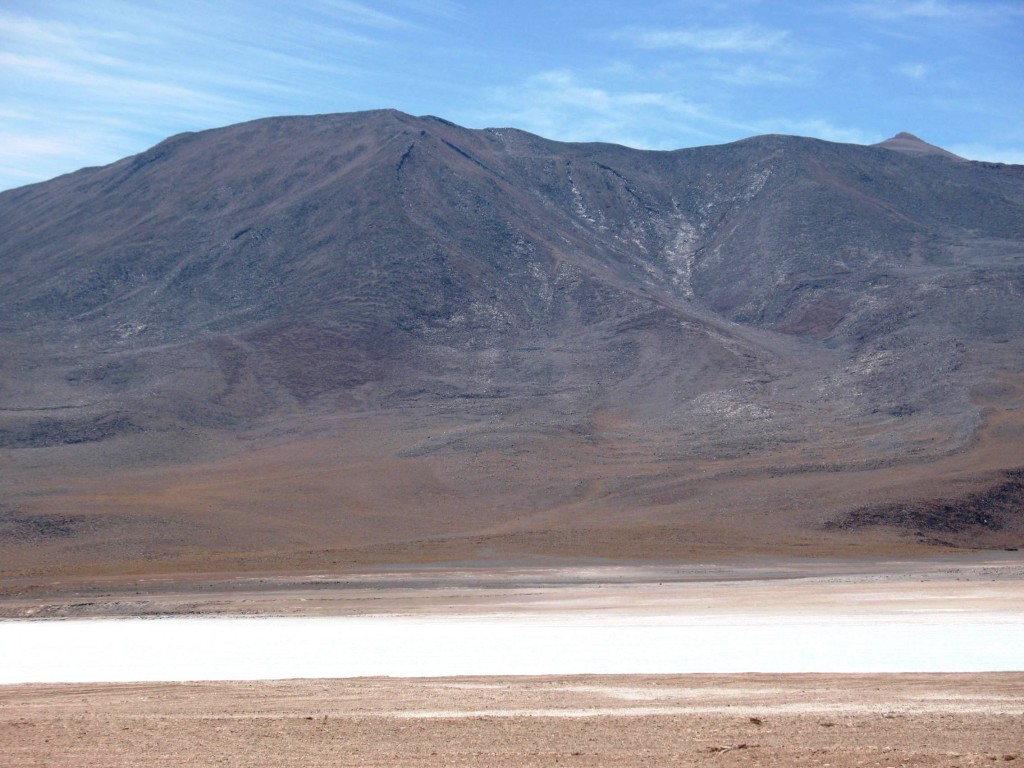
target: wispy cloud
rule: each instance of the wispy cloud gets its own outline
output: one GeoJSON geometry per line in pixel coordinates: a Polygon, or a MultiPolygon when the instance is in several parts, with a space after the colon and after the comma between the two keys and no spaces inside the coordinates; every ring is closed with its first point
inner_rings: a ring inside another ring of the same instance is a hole
{"type": "Polygon", "coordinates": [[[107,74],[102,71],[80,67],[58,59],[40,56],[29,56],[10,53],[0,53],[0,68],[19,78],[48,81],[97,91],[116,92],[121,99],[142,100],[149,102],[173,100],[178,106],[202,107],[231,105],[232,99],[166,82],[107,74]]]}
{"type": "Polygon", "coordinates": [[[745,87],[798,84],[812,80],[817,76],[814,70],[805,63],[801,62],[793,66],[780,67],[767,64],[760,66],[753,64],[743,64],[735,66],[725,65],[713,65],[708,67],[708,76],[716,81],[733,86],[745,87]]]}
{"type": "Polygon", "coordinates": [[[465,4],[456,0],[391,0],[391,5],[399,7],[407,14],[415,14],[425,18],[446,19],[452,21],[465,21],[471,17],[470,11],[465,4]]]}
{"type": "Polygon", "coordinates": [[[94,125],[72,120],[63,122],[55,120],[48,126],[18,124],[0,131],[0,176],[9,178],[12,184],[27,183],[65,173],[80,166],[96,164],[97,155],[111,161],[118,158],[117,141],[110,138],[116,134],[102,124],[94,125]]]}
{"type": "Polygon", "coordinates": [[[787,118],[770,118],[750,124],[751,133],[778,133],[811,137],[838,143],[871,144],[884,140],[886,137],[858,127],[837,125],[828,119],[820,118],[799,119],[787,118]]]}
{"type": "Polygon", "coordinates": [[[172,132],[204,128],[267,115],[311,111],[303,105],[347,97],[346,82],[366,82],[381,59],[401,56],[404,42],[423,35],[423,25],[457,11],[458,5],[440,0],[412,9],[398,0],[386,4],[352,0],[303,0],[291,5],[231,0],[197,9],[185,9],[170,0],[153,0],[144,6],[123,0],[96,0],[90,4],[71,5],[57,14],[44,5],[30,11],[0,10],[0,75],[5,87],[0,109],[21,116],[15,121],[7,120],[5,147],[0,153],[0,189],[32,176],[28,168],[39,168],[46,175],[63,159],[62,170],[111,160],[144,149],[172,132]],[[52,127],[75,123],[91,127],[78,138],[52,127]],[[92,155],[83,150],[85,140],[96,150],[92,155]]]}
{"type": "Polygon", "coordinates": [[[703,52],[728,53],[781,53],[785,51],[789,35],[788,31],[748,25],[742,26],[709,28],[703,27],[659,29],[629,28],[618,34],[617,38],[641,48],[652,49],[665,49],[680,48],[703,52]]]}
{"type": "Polygon", "coordinates": [[[973,0],[969,2],[952,2],[948,0],[867,0],[851,4],[848,9],[857,15],[882,20],[943,20],[976,23],[993,23],[1011,17],[1024,17],[1024,8],[1018,3],[996,2],[986,2],[982,0],[973,0]]]}
{"type": "Polygon", "coordinates": [[[1024,165],[1024,147],[1002,146],[991,144],[975,143],[952,144],[947,149],[962,157],[973,160],[1024,165]]]}
{"type": "Polygon", "coordinates": [[[66,22],[15,14],[10,12],[0,12],[0,36],[10,43],[28,45],[40,49],[55,49],[65,56],[100,63],[116,63],[116,60],[98,53],[92,48],[96,43],[106,41],[123,41],[132,37],[123,32],[106,30],[97,26],[73,24],[66,22]]]}
{"type": "Polygon", "coordinates": [[[718,143],[758,133],[793,133],[870,144],[901,128],[924,133],[969,157],[1007,160],[1020,145],[1021,63],[1024,5],[1020,0],[852,0],[848,3],[695,0],[632,4],[596,3],[583,16],[563,3],[471,3],[461,0],[222,0],[216,3],[140,0],[10,0],[0,7],[0,188],[136,153],[171,134],[271,115],[354,110],[387,106],[444,116],[471,125],[515,125],[556,139],[613,142],[658,149],[718,143]],[[958,140],[978,150],[953,147],[958,140]]]}
{"type": "Polygon", "coordinates": [[[390,29],[414,26],[408,19],[381,11],[361,3],[353,2],[349,0],[314,0],[309,7],[332,11],[345,20],[362,25],[384,29],[390,29]]]}
{"type": "Polygon", "coordinates": [[[908,2],[871,0],[871,2],[862,2],[851,4],[850,9],[855,13],[880,19],[925,18],[935,19],[953,17],[956,12],[954,6],[941,0],[915,0],[908,2]]]}
{"type": "Polygon", "coordinates": [[[477,121],[492,125],[499,114],[511,119],[514,125],[547,137],[567,141],[606,141],[646,149],[673,149],[700,143],[713,143],[718,133],[709,126],[729,122],[717,116],[714,111],[678,92],[595,86],[567,69],[538,73],[517,86],[491,89],[489,106],[476,116],[477,121]]]}
{"type": "Polygon", "coordinates": [[[661,72],[667,77],[675,77],[693,84],[699,81],[714,81],[719,84],[737,87],[771,86],[806,82],[816,77],[815,65],[821,60],[822,49],[797,39],[791,31],[757,24],[743,24],[728,26],[694,26],[661,28],[629,27],[611,34],[608,38],[621,46],[626,55],[634,54],[648,58],[661,57],[661,72]]]}
{"type": "Polygon", "coordinates": [[[929,71],[929,66],[919,63],[905,63],[896,67],[895,71],[899,74],[914,80],[920,80],[925,78],[929,71]]]}

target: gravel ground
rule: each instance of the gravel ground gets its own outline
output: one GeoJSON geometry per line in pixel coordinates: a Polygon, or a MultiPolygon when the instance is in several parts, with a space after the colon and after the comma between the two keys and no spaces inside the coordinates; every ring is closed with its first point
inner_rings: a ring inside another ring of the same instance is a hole
{"type": "Polygon", "coordinates": [[[1024,673],[1001,673],[974,675],[783,675],[502,678],[310,680],[245,683],[14,686],[0,687],[0,764],[7,766],[350,766],[553,766],[658,765],[921,766],[1024,765],[1024,673]]]}

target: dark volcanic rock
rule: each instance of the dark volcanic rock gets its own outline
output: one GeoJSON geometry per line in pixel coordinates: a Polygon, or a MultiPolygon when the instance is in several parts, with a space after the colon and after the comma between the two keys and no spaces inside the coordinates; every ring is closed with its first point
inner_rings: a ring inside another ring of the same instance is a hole
{"type": "Polygon", "coordinates": [[[1008,530],[1012,532],[1012,541],[1016,541],[1024,529],[1024,470],[1019,469],[1010,472],[984,491],[968,494],[958,499],[930,499],[912,503],[879,505],[852,510],[839,519],[826,524],[827,529],[852,530],[874,526],[890,526],[926,539],[933,543],[971,546],[987,536],[1008,530]]]}

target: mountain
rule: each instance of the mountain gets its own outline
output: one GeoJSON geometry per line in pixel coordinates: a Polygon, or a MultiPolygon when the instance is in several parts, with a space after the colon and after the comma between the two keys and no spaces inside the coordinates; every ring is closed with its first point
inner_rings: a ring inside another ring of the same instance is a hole
{"type": "Polygon", "coordinates": [[[893,137],[874,145],[895,151],[913,155],[938,155],[953,159],[964,159],[946,150],[926,142],[914,135],[906,132],[900,132],[893,137]]]}
{"type": "Polygon", "coordinates": [[[904,133],[875,147],[763,135],[727,145],[662,152],[550,141],[515,129],[469,130],[437,118],[377,112],[268,119],[170,138],[140,155],[0,194],[0,569],[9,573],[334,566],[363,562],[556,556],[630,558],[699,557],[729,553],[892,553],[953,546],[1011,547],[1023,540],[1024,167],[965,161],[904,133]]]}

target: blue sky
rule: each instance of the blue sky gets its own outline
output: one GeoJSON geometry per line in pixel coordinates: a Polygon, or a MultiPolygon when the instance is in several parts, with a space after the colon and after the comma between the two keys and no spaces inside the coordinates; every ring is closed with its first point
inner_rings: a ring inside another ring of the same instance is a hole
{"type": "Polygon", "coordinates": [[[1024,0],[743,0],[559,1],[531,0],[295,0],[291,2],[168,0],[4,0],[0,5],[0,190],[136,153],[175,133],[216,127],[259,117],[394,107],[413,114],[434,114],[469,127],[514,126],[559,140],[616,142],[638,147],[668,149],[726,142],[761,133],[787,133],[855,143],[874,143],[904,130],[972,159],[1024,163],[1024,0]]]}

